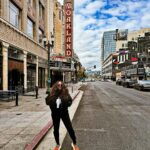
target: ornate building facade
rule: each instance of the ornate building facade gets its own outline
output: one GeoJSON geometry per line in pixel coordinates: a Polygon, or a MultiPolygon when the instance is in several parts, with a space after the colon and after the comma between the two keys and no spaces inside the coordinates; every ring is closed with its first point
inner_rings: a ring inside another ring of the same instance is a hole
{"type": "Polygon", "coordinates": [[[1,26],[0,33],[0,90],[4,90],[15,89],[16,86],[21,88],[25,91],[30,91],[37,86],[41,88],[45,88],[47,79],[47,63],[48,53],[46,48],[43,43],[43,37],[46,36],[48,40],[50,40],[50,36],[53,32],[53,12],[53,0],[25,0],[27,1],[21,0],[0,0],[0,28],[1,26]]]}

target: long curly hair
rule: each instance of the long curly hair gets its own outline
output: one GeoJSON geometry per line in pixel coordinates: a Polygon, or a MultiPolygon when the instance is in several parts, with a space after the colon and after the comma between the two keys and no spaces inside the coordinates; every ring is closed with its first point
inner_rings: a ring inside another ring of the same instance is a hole
{"type": "Polygon", "coordinates": [[[55,95],[59,94],[59,95],[63,97],[68,95],[69,93],[68,89],[65,84],[61,81],[57,81],[53,86],[52,86],[50,95],[52,96],[55,95]],[[61,90],[58,88],[58,83],[61,82],[62,85],[61,90]]]}

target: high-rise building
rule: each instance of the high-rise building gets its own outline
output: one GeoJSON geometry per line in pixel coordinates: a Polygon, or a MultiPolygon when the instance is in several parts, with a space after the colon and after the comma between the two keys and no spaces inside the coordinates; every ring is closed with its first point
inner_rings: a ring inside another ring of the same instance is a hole
{"type": "Polygon", "coordinates": [[[127,40],[128,30],[126,29],[127,30],[122,30],[116,29],[116,30],[104,32],[102,40],[101,49],[102,49],[101,53],[102,75],[108,78],[113,78],[114,80],[115,76],[115,67],[113,61],[117,60],[115,59],[117,58],[115,53],[118,51],[119,51],[119,49],[123,47],[123,48],[127,47],[127,40]]]}
{"type": "Polygon", "coordinates": [[[116,42],[114,38],[115,38],[116,34],[116,30],[112,30],[114,31],[107,31],[103,33],[102,46],[102,61],[103,61],[112,53],[116,51],[116,42]]]}
{"type": "Polygon", "coordinates": [[[103,35],[101,43],[101,65],[102,73],[103,75],[103,70],[105,69],[103,65],[104,61],[106,60],[109,55],[116,51],[116,39],[115,41],[116,34],[116,30],[111,30],[113,31],[107,31],[103,33],[103,35]]]}

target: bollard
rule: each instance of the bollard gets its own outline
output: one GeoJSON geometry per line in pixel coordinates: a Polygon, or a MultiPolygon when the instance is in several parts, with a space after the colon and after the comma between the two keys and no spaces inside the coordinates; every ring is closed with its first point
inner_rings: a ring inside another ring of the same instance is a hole
{"type": "Polygon", "coordinates": [[[38,86],[35,87],[36,95],[36,99],[38,99],[38,86]]]}
{"type": "Polygon", "coordinates": [[[16,87],[16,106],[18,106],[18,89],[16,87]]]}

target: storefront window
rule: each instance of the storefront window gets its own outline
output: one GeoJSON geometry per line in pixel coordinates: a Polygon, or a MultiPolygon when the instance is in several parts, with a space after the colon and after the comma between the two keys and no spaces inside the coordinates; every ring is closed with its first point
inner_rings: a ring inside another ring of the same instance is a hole
{"type": "Polygon", "coordinates": [[[9,22],[14,26],[18,28],[19,28],[19,9],[11,2],[9,2],[9,22]]]}
{"type": "Polygon", "coordinates": [[[27,21],[27,35],[32,38],[33,38],[33,29],[34,25],[32,21],[28,18],[27,21]]]}
{"type": "Polygon", "coordinates": [[[38,79],[39,83],[38,81],[39,86],[38,84],[39,88],[44,88],[45,86],[45,69],[43,68],[39,68],[39,72],[37,73],[39,73],[38,75],[38,79]]]}
{"type": "Polygon", "coordinates": [[[36,66],[32,64],[28,64],[27,73],[27,91],[34,91],[36,83],[35,84],[36,78],[36,66]]]}
{"type": "Polygon", "coordinates": [[[28,54],[27,57],[27,62],[30,63],[34,63],[35,65],[36,61],[36,57],[34,55],[30,54],[28,54]]]}
{"type": "Polygon", "coordinates": [[[45,86],[45,70],[43,68],[42,73],[42,88],[46,87],[45,86]]]}
{"type": "Polygon", "coordinates": [[[19,60],[23,60],[23,52],[22,51],[18,49],[13,47],[9,47],[9,51],[8,54],[9,58],[13,58],[19,60]]]}
{"type": "Polygon", "coordinates": [[[35,90],[36,80],[36,56],[33,55],[28,53],[27,58],[27,91],[31,91],[35,90]]]}

